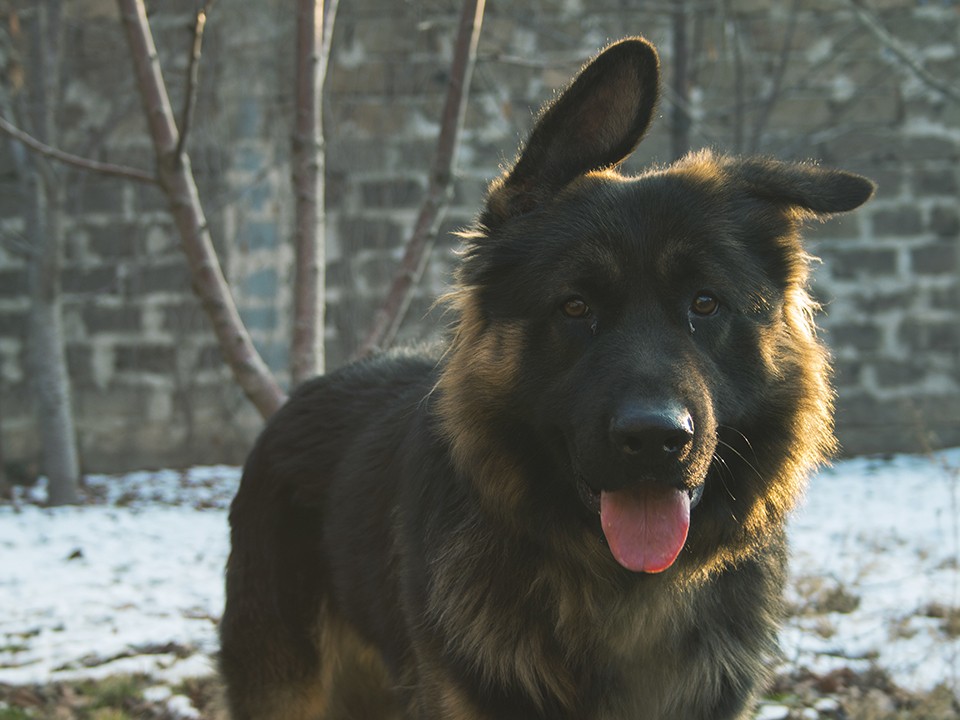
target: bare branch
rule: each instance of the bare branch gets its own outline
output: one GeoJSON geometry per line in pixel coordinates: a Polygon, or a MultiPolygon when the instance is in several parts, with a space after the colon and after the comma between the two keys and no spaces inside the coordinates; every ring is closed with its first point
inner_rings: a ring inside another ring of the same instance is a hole
{"type": "Polygon", "coordinates": [[[193,31],[192,49],[189,60],[187,74],[187,83],[179,130],[179,137],[176,152],[176,157],[181,157],[185,150],[186,142],[192,123],[196,102],[199,79],[199,69],[204,31],[208,14],[216,0],[206,0],[203,7],[197,12],[193,31]]]}
{"type": "Polygon", "coordinates": [[[332,43],[332,36],[339,0],[325,0],[323,3],[322,38],[320,52],[318,74],[321,79],[325,79],[331,51],[332,43]]]}
{"type": "Polygon", "coordinates": [[[0,116],[0,131],[41,156],[75,167],[101,174],[113,176],[148,184],[158,184],[158,178],[144,171],[134,168],[101,162],[71,154],[50,146],[38,140],[15,126],[4,118],[0,116]]]}
{"type": "Polygon", "coordinates": [[[429,186],[399,268],[384,302],[375,314],[371,331],[357,352],[358,357],[366,356],[378,348],[387,347],[393,342],[409,306],[413,289],[423,274],[443,213],[449,200],[457,149],[464,119],[469,88],[484,11],[484,0],[464,0],[460,18],[437,149],[430,175],[429,186]]]}
{"type": "Polygon", "coordinates": [[[37,250],[19,233],[13,233],[6,231],[0,231],[0,243],[10,254],[26,259],[32,259],[38,254],[37,250]]]}
{"type": "Polygon", "coordinates": [[[273,414],[285,401],[286,397],[257,351],[240,317],[218,260],[200,202],[188,155],[177,156],[178,134],[160,67],[143,0],[117,0],[135,71],[137,84],[158,162],[159,182],[168,200],[171,213],[178,230],[191,273],[193,287],[213,325],[220,349],[241,388],[265,418],[273,414]]]}
{"type": "Polygon", "coordinates": [[[918,79],[928,86],[955,102],[960,102],[960,87],[951,84],[934,75],[921,65],[900,40],[893,36],[881,23],[876,16],[872,13],[858,0],[846,0],[847,4],[851,7],[859,20],[882,44],[897,56],[918,79]]]}
{"type": "Polygon", "coordinates": [[[28,259],[35,258],[38,254],[37,250],[23,234],[10,230],[4,230],[0,229],[0,244],[6,247],[9,252],[17,256],[28,259]]]}
{"type": "Polygon", "coordinates": [[[771,86],[767,95],[760,107],[759,112],[755,117],[750,147],[750,152],[757,152],[760,148],[761,140],[774,107],[780,99],[785,74],[789,63],[793,40],[797,26],[798,17],[800,8],[800,0],[793,0],[787,27],[771,86]]]}

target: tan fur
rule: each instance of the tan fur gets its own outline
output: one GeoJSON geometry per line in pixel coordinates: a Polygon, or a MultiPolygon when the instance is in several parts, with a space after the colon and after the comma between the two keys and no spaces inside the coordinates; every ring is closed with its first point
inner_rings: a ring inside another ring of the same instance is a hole
{"type": "Polygon", "coordinates": [[[479,479],[477,485],[488,508],[504,516],[512,515],[521,503],[523,490],[518,469],[513,459],[499,451],[500,442],[490,436],[490,430],[496,426],[496,419],[514,387],[523,350],[524,327],[519,323],[500,323],[494,327],[486,327],[471,288],[462,288],[445,299],[458,314],[459,320],[446,365],[438,384],[441,391],[437,408],[450,443],[455,463],[479,479]],[[482,395],[476,403],[478,391],[482,395]]]}
{"type": "Polygon", "coordinates": [[[544,693],[572,701],[573,681],[557,657],[552,657],[546,650],[553,625],[551,608],[539,606],[537,587],[530,587],[526,593],[509,577],[497,577],[481,572],[471,572],[477,565],[473,555],[478,552],[489,552],[503,541],[491,536],[489,527],[478,524],[461,529],[462,542],[448,550],[437,565],[436,577],[430,589],[429,614],[439,618],[449,638],[448,643],[466,657],[473,658],[478,669],[488,681],[510,684],[515,680],[535,699],[544,700],[544,693]],[[540,622],[531,627],[530,617],[537,617],[540,622]]]}
{"type": "Polygon", "coordinates": [[[272,685],[270,693],[265,695],[249,715],[256,720],[358,720],[369,717],[373,720],[397,720],[401,717],[389,677],[378,650],[362,640],[352,627],[340,618],[324,609],[320,611],[315,642],[320,656],[320,669],[318,675],[305,678],[299,681],[272,685]]]}
{"type": "Polygon", "coordinates": [[[411,707],[408,717],[413,718],[426,717],[435,717],[439,720],[497,720],[482,713],[469,698],[466,692],[453,681],[445,670],[436,666],[424,666],[419,669],[420,699],[427,704],[422,708],[411,707]]]}
{"type": "Polygon", "coordinates": [[[314,716],[326,720],[358,720],[365,717],[387,720],[400,717],[400,707],[389,672],[383,663],[380,651],[363,640],[351,625],[332,613],[326,612],[321,627],[319,644],[323,674],[320,685],[329,699],[324,715],[314,716]]]}

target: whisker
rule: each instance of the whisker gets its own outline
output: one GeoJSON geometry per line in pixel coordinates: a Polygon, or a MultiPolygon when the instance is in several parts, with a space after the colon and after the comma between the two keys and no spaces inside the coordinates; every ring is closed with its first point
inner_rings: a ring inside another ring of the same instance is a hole
{"type": "Polygon", "coordinates": [[[752,454],[755,462],[759,465],[759,460],[756,451],[748,437],[741,431],[734,427],[727,425],[720,425],[718,428],[728,430],[737,434],[744,442],[752,454]]]}
{"type": "Polygon", "coordinates": [[[736,503],[736,496],[732,493],[724,475],[728,474],[732,477],[732,472],[729,467],[727,461],[721,456],[715,453],[714,453],[713,457],[716,467],[716,475],[719,479],[727,495],[736,503]]]}
{"type": "Polygon", "coordinates": [[[721,445],[727,448],[741,459],[746,466],[755,473],[758,478],[762,481],[765,479],[762,473],[734,446],[718,438],[718,445],[721,445]]]}

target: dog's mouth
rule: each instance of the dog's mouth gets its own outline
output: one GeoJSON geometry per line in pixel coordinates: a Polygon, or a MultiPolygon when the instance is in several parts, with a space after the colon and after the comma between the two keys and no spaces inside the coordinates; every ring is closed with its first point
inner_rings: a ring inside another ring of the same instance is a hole
{"type": "MultiPolygon", "coordinates": [[[[587,508],[595,514],[599,514],[601,510],[601,501],[602,491],[593,489],[581,476],[577,482],[577,487],[580,499],[587,508]]],[[[704,490],[704,484],[701,484],[693,488],[684,491],[689,495],[691,510],[697,506],[702,498],[704,490]]]]}
{"type": "Polygon", "coordinates": [[[674,564],[685,544],[689,528],[691,511],[700,501],[703,491],[703,484],[691,489],[679,489],[650,482],[615,490],[594,490],[582,478],[578,483],[580,496],[587,508],[599,515],[601,529],[605,540],[617,562],[631,572],[657,573],[665,571],[674,564]]]}

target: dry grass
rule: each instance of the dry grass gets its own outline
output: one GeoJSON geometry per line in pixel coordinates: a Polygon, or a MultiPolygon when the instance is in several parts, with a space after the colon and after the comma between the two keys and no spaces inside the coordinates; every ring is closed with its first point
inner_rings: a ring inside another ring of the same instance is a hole
{"type": "MultiPolygon", "coordinates": [[[[939,686],[927,693],[910,693],[896,686],[885,672],[875,669],[860,674],[849,669],[841,669],[822,676],[806,673],[780,676],[772,685],[765,701],[786,708],[788,720],[960,720],[960,702],[946,686],[939,686]]],[[[0,684],[0,720],[178,720],[182,717],[168,707],[167,700],[145,700],[145,692],[158,684],[145,676],[116,676],[105,680],[18,687],[0,684]]],[[[188,698],[203,720],[226,720],[221,701],[221,686],[215,677],[188,680],[171,688],[172,693],[188,698]]]]}

